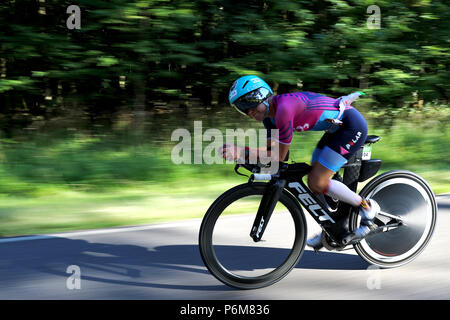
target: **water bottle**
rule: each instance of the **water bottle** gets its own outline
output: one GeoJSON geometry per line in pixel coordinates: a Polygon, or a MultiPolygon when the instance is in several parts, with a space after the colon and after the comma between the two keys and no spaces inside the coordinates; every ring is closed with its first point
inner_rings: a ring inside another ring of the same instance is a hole
{"type": "Polygon", "coordinates": [[[345,96],[343,96],[340,98],[341,100],[346,106],[351,105],[352,102],[356,100],[359,96],[364,95],[366,94],[361,91],[356,91],[358,92],[355,92],[345,96]]]}

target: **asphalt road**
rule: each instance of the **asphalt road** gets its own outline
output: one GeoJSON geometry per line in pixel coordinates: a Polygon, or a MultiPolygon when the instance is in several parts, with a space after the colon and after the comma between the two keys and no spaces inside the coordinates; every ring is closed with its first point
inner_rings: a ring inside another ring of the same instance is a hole
{"type": "MultiPolygon", "coordinates": [[[[197,245],[200,220],[126,228],[110,229],[31,237],[0,239],[0,299],[109,299],[219,300],[316,299],[390,299],[450,299],[450,195],[437,197],[439,206],[438,221],[434,236],[425,251],[413,262],[395,269],[373,269],[357,255],[355,251],[313,253],[307,249],[299,263],[288,276],[270,287],[254,290],[241,291],[227,287],[213,277],[203,265],[197,245]]],[[[311,226],[309,234],[318,230],[311,226]]]]}

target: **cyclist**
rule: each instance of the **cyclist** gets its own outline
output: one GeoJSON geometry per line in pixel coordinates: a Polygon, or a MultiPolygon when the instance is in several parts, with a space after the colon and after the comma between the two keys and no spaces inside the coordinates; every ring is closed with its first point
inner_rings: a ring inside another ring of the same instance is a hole
{"type": "MultiPolygon", "coordinates": [[[[364,144],[368,131],[367,122],[361,114],[348,103],[341,104],[341,99],[336,99],[312,92],[299,92],[275,95],[269,85],[261,78],[251,75],[241,77],[234,82],[229,91],[229,102],[239,112],[263,123],[267,129],[279,129],[278,139],[274,141],[268,135],[267,154],[273,159],[282,159],[286,161],[294,132],[300,132],[309,130],[318,131],[326,131],[318,143],[312,155],[312,169],[308,176],[308,186],[310,190],[319,195],[327,195],[356,207],[360,207],[361,225],[354,231],[356,236],[362,238],[376,228],[373,220],[381,209],[374,199],[365,199],[351,190],[344,184],[331,178],[354,154],[364,144]],[[271,155],[270,151],[274,143],[279,143],[279,155],[271,155]]],[[[255,148],[242,147],[234,145],[224,145],[221,151],[224,158],[231,159],[236,159],[243,156],[248,159],[252,155],[257,155],[259,150],[255,148]]],[[[307,240],[307,245],[318,251],[323,247],[322,240],[323,232],[307,240]]]]}

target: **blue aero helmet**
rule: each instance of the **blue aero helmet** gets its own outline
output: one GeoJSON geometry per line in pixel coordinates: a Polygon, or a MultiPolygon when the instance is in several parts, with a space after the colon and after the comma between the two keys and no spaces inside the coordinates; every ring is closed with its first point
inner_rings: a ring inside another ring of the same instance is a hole
{"type": "Polygon", "coordinates": [[[266,115],[268,114],[269,108],[268,98],[273,95],[273,92],[269,85],[262,79],[256,76],[251,75],[241,77],[234,82],[230,89],[229,94],[229,102],[236,110],[245,115],[247,115],[249,109],[257,107],[260,103],[264,103],[266,106],[266,115]]]}

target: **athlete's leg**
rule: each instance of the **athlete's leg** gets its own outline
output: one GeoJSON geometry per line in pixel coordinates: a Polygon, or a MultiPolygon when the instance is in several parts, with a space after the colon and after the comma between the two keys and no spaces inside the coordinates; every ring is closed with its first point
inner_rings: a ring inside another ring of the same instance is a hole
{"type": "MultiPolygon", "coordinates": [[[[376,228],[376,226],[372,221],[380,210],[378,204],[372,200],[369,200],[371,205],[366,200],[350,189],[344,184],[331,178],[336,172],[326,167],[318,160],[313,163],[312,169],[308,177],[308,185],[311,191],[317,194],[324,202],[323,193],[334,198],[347,203],[355,207],[360,207],[361,224],[362,225],[355,230],[355,236],[362,238],[376,228]]],[[[306,244],[311,247],[316,251],[320,250],[323,246],[323,234],[322,232],[307,240],[306,244]]]]}
{"type": "MultiPolygon", "coordinates": [[[[313,168],[314,171],[314,167],[317,165],[318,161],[318,158],[322,150],[318,147],[316,147],[312,154],[311,165],[313,168]]],[[[323,193],[317,193],[316,191],[316,194],[320,200],[324,203],[326,203],[326,200],[323,193]]],[[[311,174],[309,177],[308,175],[308,180],[313,180],[309,178],[313,176],[311,174]]],[[[311,189],[311,186],[310,187],[311,189]]]]}
{"type": "MultiPolygon", "coordinates": [[[[355,109],[349,109],[344,115],[344,126],[332,134],[325,134],[319,143],[313,155],[312,164],[313,168],[308,177],[308,183],[309,187],[313,192],[325,194],[356,207],[362,206],[360,212],[362,219],[362,226],[356,229],[354,233],[360,233],[362,237],[367,234],[374,228],[373,219],[379,211],[379,206],[374,202],[369,203],[360,196],[351,190],[344,184],[331,178],[359,149],[363,145],[367,135],[367,123],[360,113],[355,109]]],[[[317,250],[322,247],[321,235],[318,235],[307,241],[307,244],[317,250]]]]}
{"type": "MultiPolygon", "coordinates": [[[[353,206],[360,206],[364,199],[360,196],[351,190],[344,184],[331,178],[340,167],[340,164],[336,164],[335,167],[329,165],[332,159],[326,156],[322,156],[322,152],[320,152],[316,161],[313,162],[311,171],[308,176],[308,186],[310,190],[317,194],[320,199],[325,203],[324,194],[325,194],[339,200],[350,204],[353,206]],[[331,168],[328,168],[321,163],[324,163],[331,168]],[[326,162],[322,159],[328,160],[326,162]]],[[[316,251],[320,250],[323,246],[323,235],[322,232],[308,239],[306,244],[311,247],[316,251]]],[[[346,163],[345,159],[340,161],[346,163]]],[[[328,152],[332,153],[335,151],[330,151],[328,152]]],[[[325,150],[325,155],[328,153],[325,150]]]]}
{"type": "MultiPolygon", "coordinates": [[[[330,135],[329,133],[325,133],[319,141],[316,146],[312,154],[311,161],[312,170],[308,177],[308,183],[311,190],[315,188],[314,184],[315,184],[316,177],[321,174],[315,169],[315,168],[318,162],[318,159],[324,147],[327,143],[330,135]]],[[[314,191],[318,196],[321,200],[321,201],[325,203],[326,201],[322,193],[315,191],[314,191]]]]}
{"type": "Polygon", "coordinates": [[[315,165],[313,164],[318,161],[320,155],[323,149],[329,142],[333,137],[333,134],[329,133],[330,132],[325,132],[324,134],[318,142],[312,154],[311,163],[311,165],[315,165]]]}
{"type": "MultiPolygon", "coordinates": [[[[319,141],[312,155],[311,163],[312,165],[312,170],[308,176],[308,184],[310,189],[320,197],[322,201],[326,201],[322,194],[326,194],[334,198],[350,204],[354,206],[359,206],[362,198],[350,190],[346,185],[335,180],[331,180],[331,178],[338,169],[347,162],[347,158],[333,151],[329,146],[336,145],[335,141],[339,141],[343,139],[339,134],[326,132],[319,141]]],[[[349,152],[350,156],[354,153],[349,152]]]]}
{"type": "Polygon", "coordinates": [[[334,173],[334,172],[325,167],[317,161],[313,163],[311,172],[308,175],[308,186],[313,193],[320,194],[325,194],[329,186],[329,182],[334,173]]]}
{"type": "Polygon", "coordinates": [[[351,190],[344,184],[338,181],[330,178],[335,174],[335,171],[331,170],[323,165],[318,161],[313,164],[312,169],[308,177],[308,185],[311,191],[317,194],[325,194],[329,196],[349,204],[356,207],[361,204],[362,198],[357,194],[351,190]]]}
{"type": "MultiPolygon", "coordinates": [[[[342,166],[346,164],[351,157],[363,146],[368,132],[367,123],[360,113],[356,109],[352,108],[346,110],[342,120],[344,124],[341,128],[334,133],[329,135],[322,150],[318,156],[317,161],[323,166],[333,172],[337,172],[342,166]]],[[[336,180],[330,180],[326,189],[321,192],[356,207],[360,205],[362,200],[361,197],[351,190],[344,184],[336,180]]]]}

